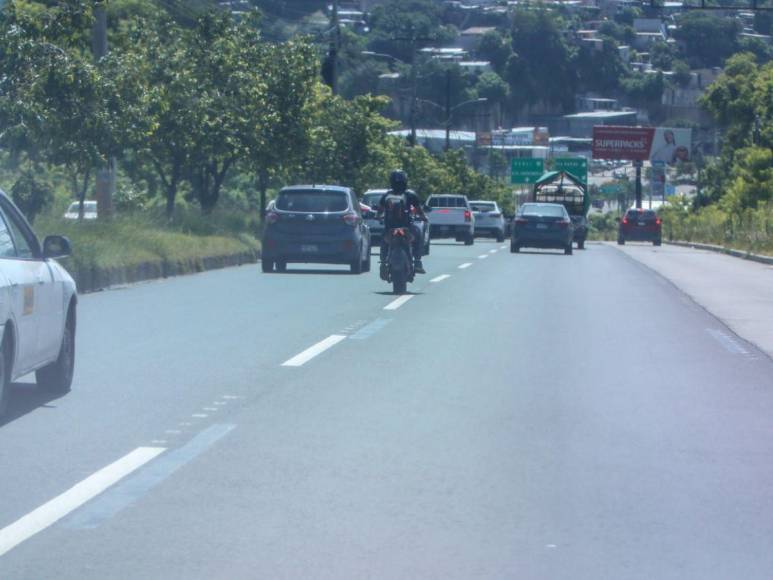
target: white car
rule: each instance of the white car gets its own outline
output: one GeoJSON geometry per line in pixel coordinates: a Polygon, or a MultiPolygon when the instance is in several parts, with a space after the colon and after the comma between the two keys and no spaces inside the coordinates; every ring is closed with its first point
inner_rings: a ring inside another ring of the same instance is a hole
{"type": "MultiPolygon", "coordinates": [[[[96,201],[85,200],[84,203],[84,214],[83,218],[86,220],[93,220],[98,218],[98,207],[96,201]]],[[[72,202],[63,216],[66,219],[70,219],[77,220],[79,217],[79,202],[72,202]]]]}
{"type": "Polygon", "coordinates": [[[0,190],[0,337],[0,416],[7,408],[9,386],[12,381],[34,371],[38,386],[52,393],[64,393],[70,390],[74,368],[77,293],[75,282],[65,269],[54,259],[70,255],[70,242],[63,236],[47,236],[41,245],[24,216],[6,195],[0,190]]]}

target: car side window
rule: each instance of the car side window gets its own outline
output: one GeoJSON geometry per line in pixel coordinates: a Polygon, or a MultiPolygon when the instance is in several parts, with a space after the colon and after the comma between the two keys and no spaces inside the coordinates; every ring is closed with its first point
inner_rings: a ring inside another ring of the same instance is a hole
{"type": "Polygon", "coordinates": [[[0,258],[13,258],[17,257],[16,248],[5,220],[5,216],[0,213],[0,258]]]}
{"type": "Polygon", "coordinates": [[[35,257],[31,246],[26,236],[14,219],[14,216],[8,216],[8,224],[14,243],[16,250],[16,256],[20,258],[31,259],[35,257]]]}

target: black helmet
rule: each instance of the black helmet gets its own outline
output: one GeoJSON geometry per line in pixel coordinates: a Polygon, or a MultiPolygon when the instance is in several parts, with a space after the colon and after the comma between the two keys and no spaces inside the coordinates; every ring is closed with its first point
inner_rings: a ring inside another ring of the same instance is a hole
{"type": "Polygon", "coordinates": [[[391,172],[389,180],[390,182],[390,188],[394,191],[399,193],[403,193],[407,190],[408,182],[407,174],[402,170],[397,169],[391,172]]]}

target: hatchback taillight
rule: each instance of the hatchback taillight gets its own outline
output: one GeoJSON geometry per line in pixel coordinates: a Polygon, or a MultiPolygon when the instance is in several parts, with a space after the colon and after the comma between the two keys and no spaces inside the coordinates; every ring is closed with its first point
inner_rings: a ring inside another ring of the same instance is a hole
{"type": "Polygon", "coordinates": [[[493,218],[497,218],[501,217],[501,213],[497,212],[492,212],[488,215],[493,218]]]}
{"type": "Polygon", "coordinates": [[[344,222],[348,225],[353,226],[357,224],[359,220],[359,217],[354,213],[345,213],[342,218],[344,222]]]}
{"type": "Polygon", "coordinates": [[[624,217],[622,221],[622,224],[627,225],[628,223],[628,218],[626,217],[624,217]]]}
{"type": "Polygon", "coordinates": [[[562,220],[558,222],[558,227],[564,229],[568,228],[568,227],[571,222],[570,220],[562,220]]]}
{"type": "Polygon", "coordinates": [[[656,225],[660,225],[662,224],[662,220],[659,218],[657,218],[656,221],[656,225]]]}
{"type": "Polygon", "coordinates": [[[471,221],[472,217],[472,215],[470,211],[469,210],[465,210],[464,214],[464,218],[467,222],[471,221]]]}
{"type": "Polygon", "coordinates": [[[528,220],[524,218],[519,218],[515,219],[515,221],[516,224],[521,224],[521,225],[529,223],[528,222],[528,220]]]}
{"type": "Polygon", "coordinates": [[[269,212],[266,216],[266,220],[268,224],[274,224],[278,222],[280,218],[280,217],[277,213],[273,212],[269,212]]]}

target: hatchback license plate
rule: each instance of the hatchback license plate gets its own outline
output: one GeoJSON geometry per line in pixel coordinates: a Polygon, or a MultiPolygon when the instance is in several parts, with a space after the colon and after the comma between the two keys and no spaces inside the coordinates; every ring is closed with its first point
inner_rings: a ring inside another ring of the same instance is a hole
{"type": "Polygon", "coordinates": [[[536,225],[537,229],[546,229],[548,228],[547,224],[541,223],[539,223],[536,225]]]}
{"type": "Polygon", "coordinates": [[[318,246],[316,245],[302,245],[300,250],[304,253],[313,253],[318,252],[318,246]]]}
{"type": "Polygon", "coordinates": [[[646,225],[645,222],[641,221],[639,223],[638,221],[638,226],[644,226],[646,225]]]}

